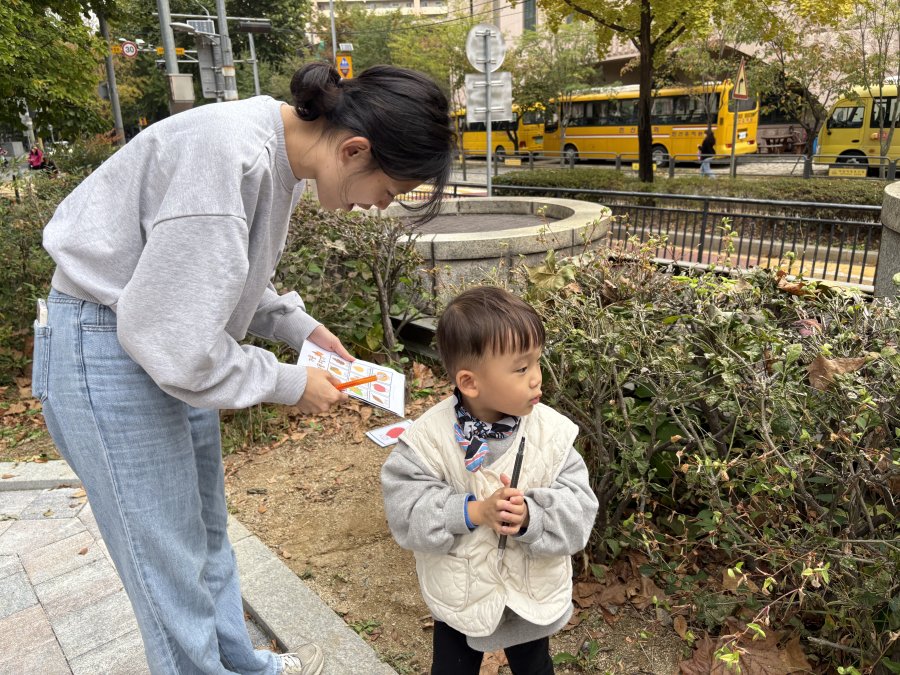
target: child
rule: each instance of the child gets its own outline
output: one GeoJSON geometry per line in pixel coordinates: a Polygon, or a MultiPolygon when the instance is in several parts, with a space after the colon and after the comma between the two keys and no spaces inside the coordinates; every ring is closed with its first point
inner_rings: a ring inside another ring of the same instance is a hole
{"type": "Polygon", "coordinates": [[[542,675],[553,672],[548,637],[562,628],[572,615],[571,555],[585,548],[599,504],[589,485],[588,469],[573,446],[577,425],[542,403],[540,359],[545,339],[540,317],[527,303],[500,288],[480,287],[462,293],[449,304],[438,323],[437,340],[442,362],[456,386],[455,394],[429,409],[403,434],[381,472],[387,518],[394,537],[402,547],[414,550],[421,592],[435,618],[432,675],[477,675],[484,652],[504,648],[514,675],[542,675]],[[520,439],[527,439],[517,489],[509,487],[520,439]],[[499,535],[507,535],[508,541],[502,561],[498,556],[499,535]]]}

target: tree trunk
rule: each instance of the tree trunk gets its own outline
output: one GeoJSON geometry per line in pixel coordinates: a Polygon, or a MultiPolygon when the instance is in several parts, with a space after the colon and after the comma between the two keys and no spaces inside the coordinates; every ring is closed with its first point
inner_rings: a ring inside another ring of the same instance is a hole
{"type": "Polygon", "coordinates": [[[652,14],[649,0],[641,0],[641,21],[639,43],[640,62],[639,67],[639,88],[638,111],[639,177],[642,182],[652,183],[654,178],[654,169],[652,159],[652,148],[653,142],[651,120],[654,45],[651,35],[652,14]]]}

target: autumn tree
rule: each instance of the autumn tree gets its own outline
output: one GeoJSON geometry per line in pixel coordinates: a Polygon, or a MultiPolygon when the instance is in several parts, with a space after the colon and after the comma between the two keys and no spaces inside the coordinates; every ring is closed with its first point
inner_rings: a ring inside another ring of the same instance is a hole
{"type": "Polygon", "coordinates": [[[900,83],[900,0],[857,0],[853,5],[849,20],[849,30],[843,34],[841,47],[850,55],[846,61],[851,77],[856,84],[869,88],[875,100],[873,104],[873,120],[879,124],[880,156],[887,157],[889,153],[898,118],[898,104],[896,94],[889,96],[884,89],[891,84],[892,89],[900,83]]]}
{"type": "Polygon", "coordinates": [[[640,179],[648,183],[653,181],[651,108],[655,69],[666,55],[671,46],[687,34],[701,34],[708,31],[716,4],[715,0],[539,0],[539,5],[545,10],[552,25],[558,26],[573,12],[579,20],[591,23],[596,33],[598,48],[602,53],[609,48],[614,37],[634,45],[639,54],[638,70],[640,86],[638,108],[639,173],[640,179]]]}
{"type": "Polygon", "coordinates": [[[424,72],[433,78],[457,108],[462,106],[461,98],[465,82],[465,73],[474,71],[466,58],[465,48],[467,33],[477,21],[469,18],[453,20],[436,21],[432,18],[424,18],[415,21],[403,29],[398,31],[391,37],[390,46],[395,65],[411,68],[424,72]]]}
{"type": "Polygon", "coordinates": [[[582,22],[571,24],[562,24],[553,29],[544,26],[535,31],[526,31],[520,38],[509,59],[513,85],[513,100],[519,104],[521,111],[539,107],[545,110],[549,122],[555,114],[561,127],[561,148],[565,148],[565,123],[569,116],[568,111],[573,94],[592,85],[596,72],[597,58],[593,31],[582,22]]]}
{"type": "Polygon", "coordinates": [[[73,136],[86,127],[96,129],[102,126],[100,101],[96,94],[99,77],[98,66],[105,48],[87,19],[91,11],[112,13],[115,9],[112,0],[6,0],[0,4],[0,125],[10,128],[22,128],[21,115],[30,111],[36,135],[49,135],[50,127],[63,136],[73,136]]]}

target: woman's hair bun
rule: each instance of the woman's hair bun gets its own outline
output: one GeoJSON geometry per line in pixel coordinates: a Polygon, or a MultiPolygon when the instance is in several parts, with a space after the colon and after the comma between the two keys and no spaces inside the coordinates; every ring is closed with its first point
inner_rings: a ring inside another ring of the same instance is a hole
{"type": "Polygon", "coordinates": [[[300,118],[306,121],[312,121],[333,109],[340,92],[339,86],[341,79],[339,73],[331,64],[319,61],[308,63],[296,71],[292,78],[290,87],[295,109],[300,118]]]}

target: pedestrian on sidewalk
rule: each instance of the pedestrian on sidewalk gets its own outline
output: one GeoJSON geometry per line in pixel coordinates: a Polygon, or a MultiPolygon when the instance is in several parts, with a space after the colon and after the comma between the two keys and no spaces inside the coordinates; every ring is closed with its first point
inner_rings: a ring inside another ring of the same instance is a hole
{"type": "Polygon", "coordinates": [[[29,152],[28,163],[31,170],[40,170],[44,168],[44,156],[42,150],[36,145],[34,145],[29,152]]]}
{"type": "Polygon", "coordinates": [[[572,614],[572,554],[585,548],[598,508],[585,463],[573,445],[578,429],[572,421],[540,402],[542,377],[540,359],[546,337],[540,317],[530,305],[503,289],[479,286],[462,293],[450,303],[438,322],[437,343],[442,362],[456,388],[454,394],[425,412],[402,436],[381,470],[387,523],[400,546],[415,552],[421,594],[434,617],[432,675],[478,675],[484,652],[504,649],[513,675],[550,675],[553,671],[548,638],[565,626],[572,614]]]}
{"type": "Polygon", "coordinates": [[[699,158],[701,162],[700,167],[700,171],[701,175],[711,178],[716,178],[711,168],[711,161],[715,154],[715,137],[711,129],[708,129],[705,137],[698,149],[699,158]]]}
{"type": "Polygon", "coordinates": [[[228,538],[218,409],[248,407],[262,402],[295,405],[308,414],[325,411],[347,399],[326,371],[280,362],[271,351],[241,343],[248,333],[300,347],[305,339],[351,360],[340,339],[308,314],[298,293],[278,294],[270,282],[285,244],[290,219],[307,179],[315,179],[320,203],[325,209],[387,207],[394,197],[430,180],[435,183],[429,199],[415,207],[423,219],[436,213],[450,169],[453,146],[447,99],[429,78],[412,70],[376,65],[345,81],[330,64],[307,63],[292,76],[293,106],[265,96],[196,108],[172,116],[144,130],[83,181],[60,205],[44,230],[44,245],[56,263],[52,290],[35,326],[33,393],[40,399],[52,439],[83,483],[102,534],[136,613],[151,671],[156,675],[320,673],[323,651],[311,643],[292,656],[254,650],[246,629],[234,553],[228,538]]]}

